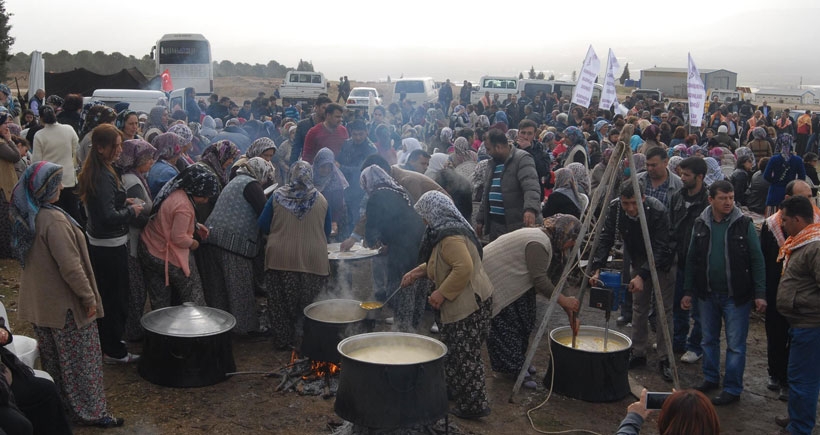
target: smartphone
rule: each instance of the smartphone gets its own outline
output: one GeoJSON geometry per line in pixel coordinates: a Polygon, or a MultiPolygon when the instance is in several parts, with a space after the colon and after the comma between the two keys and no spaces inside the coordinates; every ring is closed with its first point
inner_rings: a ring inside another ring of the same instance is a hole
{"type": "Polygon", "coordinates": [[[649,410],[660,410],[664,403],[664,401],[673,393],[669,392],[647,392],[646,401],[646,408],[649,410]]]}

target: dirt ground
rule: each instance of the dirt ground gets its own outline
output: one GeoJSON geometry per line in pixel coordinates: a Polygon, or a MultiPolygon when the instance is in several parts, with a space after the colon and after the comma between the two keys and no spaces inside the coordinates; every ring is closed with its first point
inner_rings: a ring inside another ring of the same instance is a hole
{"type": "MultiPolygon", "coordinates": [[[[342,423],[333,411],[334,400],[274,391],[279,380],[258,375],[239,375],[210,387],[183,389],[161,387],[145,381],[138,375],[136,366],[104,366],[107,401],[111,411],[127,421],[123,428],[105,430],[77,427],[76,434],[114,433],[129,434],[328,434],[332,432],[330,424],[342,423]]],[[[750,327],[744,392],[739,403],[718,409],[724,433],[766,434],[775,432],[774,416],[786,414],[786,403],[776,400],[776,394],[766,389],[766,343],[763,319],[753,314],[750,327]]],[[[513,403],[508,402],[514,380],[491,372],[485,350],[484,355],[492,414],[480,422],[453,419],[463,434],[537,434],[528,421],[527,411],[543,402],[548,392],[542,385],[535,391],[522,389],[513,403]]],[[[546,405],[531,413],[535,426],[541,431],[574,431],[583,429],[602,434],[613,433],[625,414],[626,407],[635,399],[630,396],[614,403],[589,403],[553,394],[546,405]]],[[[233,341],[237,371],[274,371],[288,364],[291,352],[275,351],[269,339],[236,336],[233,341]]],[[[8,310],[13,331],[18,334],[32,335],[31,325],[16,320],[19,268],[12,260],[1,260],[0,265],[0,293],[8,310]]],[[[672,386],[661,379],[656,368],[657,356],[650,351],[648,368],[629,372],[636,382],[645,386],[651,391],[670,391],[672,386]]],[[[689,387],[701,382],[700,364],[690,365],[679,363],[678,368],[682,387],[689,387]]],[[[538,348],[535,361],[539,380],[543,377],[549,356],[546,338],[538,348]]],[[[581,316],[583,324],[604,326],[604,312],[584,307],[581,316]]],[[[568,324],[566,317],[559,309],[550,321],[548,330],[568,324]]],[[[354,282],[357,295],[367,296],[369,284],[354,282]]],[[[654,418],[644,426],[644,433],[657,434],[654,418]]],[[[547,301],[538,296],[539,320],[546,311],[547,301]]],[[[422,329],[426,335],[431,321],[429,314],[422,329]]],[[[131,351],[140,352],[140,343],[131,343],[131,351]]],[[[630,327],[614,327],[629,336],[630,327]]],[[[387,330],[388,326],[381,323],[376,330],[387,330]]],[[[369,274],[358,273],[356,280],[369,274]]]]}

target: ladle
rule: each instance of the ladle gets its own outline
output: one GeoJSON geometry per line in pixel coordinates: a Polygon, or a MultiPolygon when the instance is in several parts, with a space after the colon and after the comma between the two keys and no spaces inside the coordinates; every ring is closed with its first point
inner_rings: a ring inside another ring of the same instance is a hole
{"type": "Polygon", "coordinates": [[[398,287],[384,302],[372,301],[365,301],[360,303],[360,307],[366,310],[373,310],[382,308],[384,305],[402,289],[402,287],[398,287]]]}

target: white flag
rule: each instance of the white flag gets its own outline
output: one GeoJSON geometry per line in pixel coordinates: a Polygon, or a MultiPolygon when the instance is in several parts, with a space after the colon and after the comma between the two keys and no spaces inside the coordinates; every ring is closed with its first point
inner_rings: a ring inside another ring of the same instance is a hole
{"type": "Polygon", "coordinates": [[[687,86],[689,109],[689,122],[690,126],[697,127],[701,126],[704,110],[704,106],[706,97],[704,85],[699,72],[694,62],[690,53],[688,56],[688,75],[687,86]]]}
{"type": "Polygon", "coordinates": [[[603,87],[603,91],[599,105],[599,109],[609,110],[617,100],[615,81],[615,75],[620,68],[620,66],[612,50],[609,48],[607,68],[603,87]]]}
{"type": "Polygon", "coordinates": [[[592,46],[590,45],[580,73],[577,80],[575,90],[571,102],[580,106],[587,108],[591,99],[595,81],[600,70],[600,60],[597,56],[592,46]]]}

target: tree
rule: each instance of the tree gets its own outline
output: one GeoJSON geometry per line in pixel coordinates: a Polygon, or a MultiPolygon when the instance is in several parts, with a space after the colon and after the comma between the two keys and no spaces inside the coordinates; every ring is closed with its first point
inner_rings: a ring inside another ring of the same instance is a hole
{"type": "Polygon", "coordinates": [[[303,61],[301,58],[300,60],[297,67],[297,71],[299,71],[314,72],[314,68],[312,62],[307,61],[303,61]]]}
{"type": "Polygon", "coordinates": [[[545,78],[545,75],[543,71],[540,72],[539,71],[536,77],[537,79],[542,80],[545,78]]]}
{"type": "Polygon", "coordinates": [[[523,73],[519,73],[519,79],[523,79],[524,78],[523,73]]]}
{"type": "Polygon", "coordinates": [[[619,79],[619,81],[623,86],[625,83],[625,81],[630,79],[630,74],[627,62],[624,67],[624,69],[619,79]]]}
{"type": "Polygon", "coordinates": [[[573,69],[571,76],[571,80],[572,82],[576,82],[577,78],[577,72],[574,70],[573,69]]]}
{"type": "Polygon", "coordinates": [[[8,63],[13,57],[9,51],[15,40],[10,34],[11,28],[9,22],[12,15],[6,11],[5,5],[5,1],[0,0],[0,81],[5,81],[8,70],[8,63]]]}
{"type": "Polygon", "coordinates": [[[555,76],[554,73],[551,73],[548,78],[548,80],[552,81],[555,80],[555,76]]]}
{"type": "Polygon", "coordinates": [[[531,68],[528,74],[528,78],[531,79],[535,79],[537,75],[536,76],[536,71],[534,70],[534,66],[531,66],[531,68]]]}

